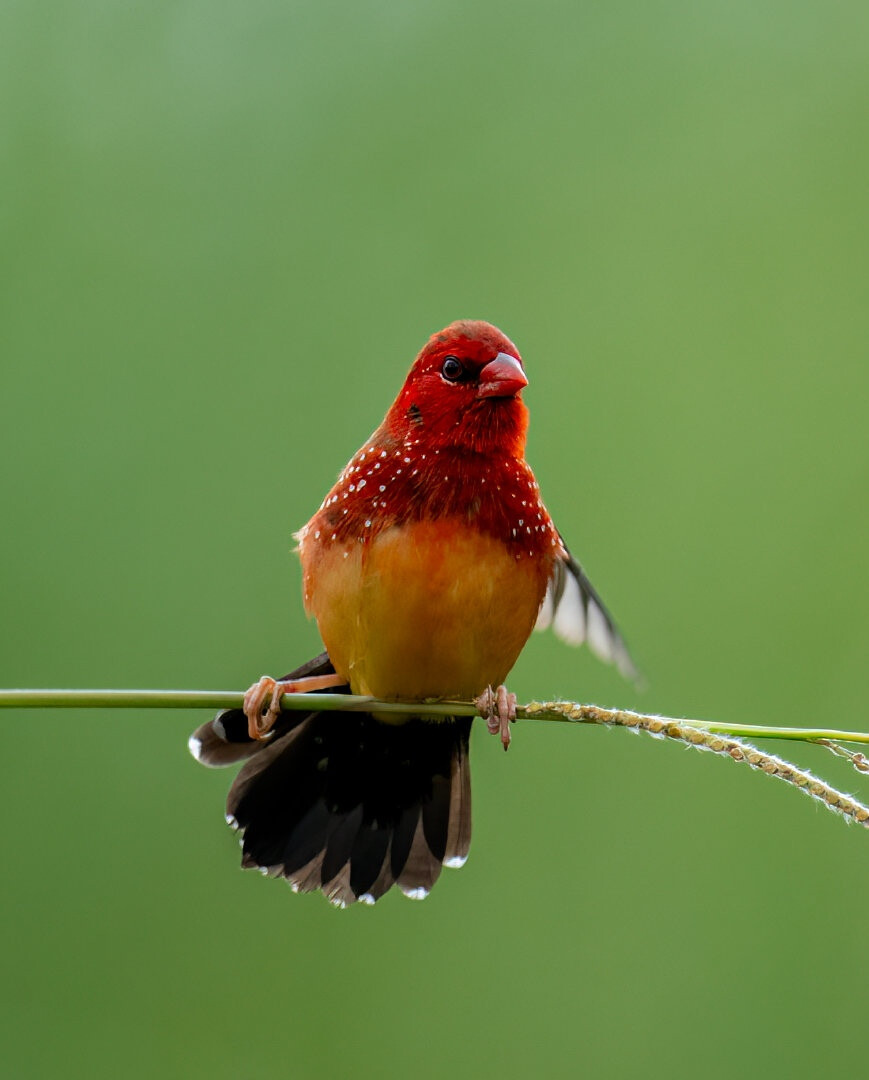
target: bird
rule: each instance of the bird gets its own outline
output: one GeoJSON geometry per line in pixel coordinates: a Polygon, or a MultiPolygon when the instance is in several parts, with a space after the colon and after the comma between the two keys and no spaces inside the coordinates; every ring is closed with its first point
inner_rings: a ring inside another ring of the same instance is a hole
{"type": "Polygon", "coordinates": [[[474,700],[506,750],[516,703],[504,682],[533,629],[551,627],[566,643],[582,645],[632,678],[637,670],[613,618],[549,517],[525,454],[528,412],[521,395],[528,383],[521,354],[511,340],[488,321],[460,319],[428,338],[385,418],[345,467],[313,517],[295,535],[302,564],[304,610],[315,620],[326,650],[279,680],[265,675],[246,691],[243,708],[224,710],[190,736],[190,751],[203,765],[218,766],[244,761],[227,797],[227,821],[241,833],[242,865],[287,880],[296,892],[322,891],[334,905],[373,904],[394,885],[412,899],[428,896],[443,867],[460,867],[467,859],[471,838],[470,717],[422,718],[412,714],[280,711],[282,695],[299,692],[369,695],[381,701],[474,700]]]}

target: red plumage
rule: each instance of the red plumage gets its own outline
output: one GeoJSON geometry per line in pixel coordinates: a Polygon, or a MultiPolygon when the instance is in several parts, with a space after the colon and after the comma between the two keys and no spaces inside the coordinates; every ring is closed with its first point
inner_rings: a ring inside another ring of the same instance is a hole
{"type": "Polygon", "coordinates": [[[366,544],[382,530],[414,521],[460,517],[469,525],[504,541],[516,557],[550,558],[560,543],[550,518],[539,497],[539,487],[523,456],[528,420],[527,408],[517,395],[478,397],[478,384],[472,377],[502,352],[521,362],[518,351],[509,339],[487,323],[461,320],[432,337],[414,364],[399,395],[380,426],[348,463],[312,520],[297,534],[303,542],[319,531],[318,542],[355,540],[366,544]],[[471,377],[464,383],[447,384],[440,373],[445,357],[461,352],[471,377]]]}
{"type": "MultiPolygon", "coordinates": [[[[633,673],[627,650],[597,594],[566,549],[545,508],[524,453],[528,414],[519,394],[527,382],[517,348],[488,322],[458,321],[432,337],[420,353],[383,422],[350,461],[312,519],[298,533],[306,609],[315,617],[328,652],[282,685],[266,677],[250,689],[245,705],[247,731],[237,711],[222,714],[195,734],[195,753],[207,763],[226,763],[228,743],[239,745],[237,757],[253,755],[230,792],[228,812],[244,833],[245,862],[285,876],[300,890],[320,888],[337,903],[376,899],[395,881],[409,895],[425,895],[442,867],[463,863],[470,840],[470,788],[467,758],[468,721],[425,722],[407,717],[397,726],[394,715],[348,720],[327,714],[291,719],[277,710],[281,693],[336,685],[384,699],[469,698],[503,682],[537,620],[576,645],[586,639],[598,655],[633,673]]],[[[509,743],[508,697],[501,689],[496,730],[509,743]]]]}

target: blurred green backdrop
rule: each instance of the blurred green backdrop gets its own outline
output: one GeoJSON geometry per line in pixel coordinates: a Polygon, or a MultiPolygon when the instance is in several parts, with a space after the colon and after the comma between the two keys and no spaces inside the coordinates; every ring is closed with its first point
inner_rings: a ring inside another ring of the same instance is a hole
{"type": "MultiPolygon", "coordinates": [[[[291,536],[383,413],[426,335],[458,316],[494,320],[520,345],[530,377],[530,457],[553,515],[622,624],[650,683],[643,695],[549,635],[534,638],[511,678],[520,698],[557,695],[706,718],[865,727],[867,478],[867,226],[869,10],[864,2],[339,2],[7,2],[0,7],[2,598],[1,685],[235,687],[308,658],[319,644],[302,611],[291,536]]],[[[374,909],[341,911],[239,870],[237,842],[221,820],[229,774],[198,768],[184,746],[197,713],[9,713],[4,716],[1,1045],[9,1077],[527,1076],[670,1077],[860,1075],[865,1065],[863,915],[869,879],[869,838],[788,789],[714,759],[608,731],[523,725],[510,754],[474,733],[475,840],[467,868],[446,874],[424,905],[391,894],[374,909]]],[[[849,790],[861,783],[820,750],[795,755],[849,790]]]]}

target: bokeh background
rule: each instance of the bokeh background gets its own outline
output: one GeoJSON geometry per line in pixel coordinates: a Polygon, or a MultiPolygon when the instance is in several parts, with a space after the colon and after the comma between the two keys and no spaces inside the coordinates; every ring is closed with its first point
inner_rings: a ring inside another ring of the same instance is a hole
{"type": "MultiPolygon", "coordinates": [[[[0,8],[0,335],[1,685],[233,688],[312,656],[319,640],[303,614],[290,533],[307,519],[349,455],[378,422],[426,335],[459,316],[491,319],[520,345],[530,377],[530,457],[553,515],[622,625],[649,682],[643,693],[549,635],[535,636],[511,677],[520,698],[556,696],[722,720],[867,728],[867,296],[869,9],[861,0],[582,2],[120,2],[27,0],[0,8]]],[[[707,756],[605,730],[524,724],[509,756],[477,730],[472,744],[476,835],[467,867],[445,874],[425,904],[390,894],[375,908],[343,911],[238,869],[238,847],[221,814],[230,774],[197,767],[185,749],[195,712],[53,712],[4,714],[1,1044],[8,1077],[528,1076],[685,1077],[860,1075],[865,1071],[865,948],[869,837],[783,785],[707,756]]],[[[796,759],[866,796],[866,781],[820,750],[795,748],[796,759]]]]}

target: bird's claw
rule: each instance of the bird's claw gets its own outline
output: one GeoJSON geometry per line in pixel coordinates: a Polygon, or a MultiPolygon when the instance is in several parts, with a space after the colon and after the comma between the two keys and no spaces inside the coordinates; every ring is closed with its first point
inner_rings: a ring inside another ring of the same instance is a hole
{"type": "Polygon", "coordinates": [[[267,738],[277,719],[280,709],[281,696],[287,692],[286,685],[265,674],[248,689],[244,696],[243,709],[248,721],[248,734],[251,739],[260,740],[267,738]]]}
{"type": "Polygon", "coordinates": [[[516,712],[517,698],[516,694],[508,692],[503,684],[494,689],[490,686],[477,698],[475,703],[481,715],[487,722],[487,727],[490,734],[499,735],[502,744],[505,751],[509,748],[511,740],[510,724],[516,720],[516,712]]]}
{"type": "Polygon", "coordinates": [[[281,700],[284,694],[311,692],[343,684],[345,680],[336,674],[305,677],[295,680],[276,680],[270,676],[264,675],[246,691],[243,702],[243,710],[248,721],[248,734],[251,739],[262,740],[268,738],[281,711],[281,700]]]}

